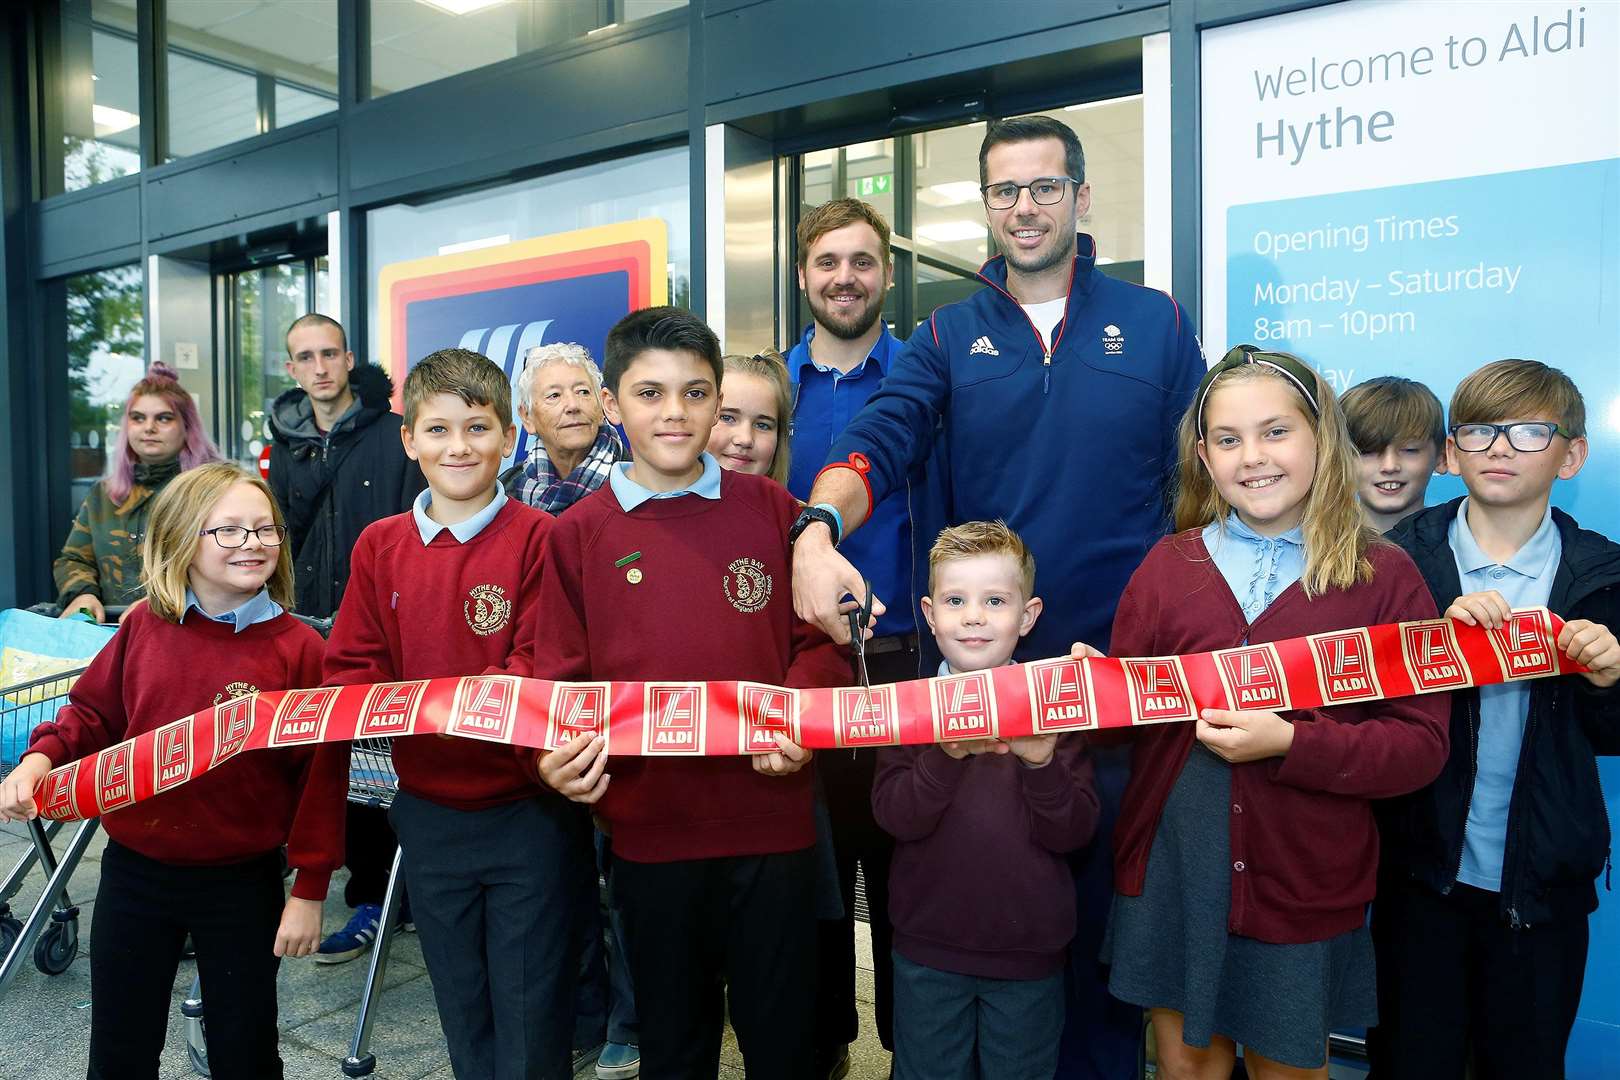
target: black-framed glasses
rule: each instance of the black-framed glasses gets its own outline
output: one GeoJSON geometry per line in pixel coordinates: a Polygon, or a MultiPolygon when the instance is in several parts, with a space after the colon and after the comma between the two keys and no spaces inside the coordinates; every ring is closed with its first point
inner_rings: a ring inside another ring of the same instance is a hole
{"type": "Polygon", "coordinates": [[[1477,453],[1486,451],[1493,445],[1499,435],[1505,435],[1511,448],[1521,452],[1537,452],[1547,450],[1554,435],[1573,436],[1562,425],[1548,422],[1516,422],[1507,424],[1475,423],[1453,425],[1449,430],[1457,449],[1464,452],[1477,453]]]}
{"type": "Polygon", "coordinates": [[[1082,182],[1071,177],[1040,177],[1027,184],[1004,182],[981,186],[981,192],[988,210],[1005,210],[1013,208],[1017,204],[1021,190],[1028,190],[1034,203],[1038,205],[1053,205],[1062,201],[1069,184],[1079,186],[1082,182]]]}
{"type": "Polygon", "coordinates": [[[268,525],[253,529],[232,525],[227,525],[199,531],[199,536],[212,536],[219,546],[226,549],[238,549],[244,547],[250,534],[257,536],[263,547],[279,547],[283,542],[288,531],[285,525],[268,525]]]}

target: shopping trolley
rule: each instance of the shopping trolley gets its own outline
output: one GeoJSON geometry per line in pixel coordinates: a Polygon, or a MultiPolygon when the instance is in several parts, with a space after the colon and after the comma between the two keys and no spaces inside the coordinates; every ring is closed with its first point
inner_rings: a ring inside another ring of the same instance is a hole
{"type": "MultiPolygon", "coordinates": [[[[65,972],[79,952],[79,910],[67,895],[66,885],[97,831],[95,818],[78,824],[65,851],[58,858],[52,846],[64,823],[35,819],[26,823],[32,845],[0,884],[0,996],[20,969],[23,955],[31,949],[35,966],[48,976],[65,972]],[[43,890],[25,920],[17,920],[9,906],[37,861],[48,877],[43,890]]],[[[66,702],[68,691],[84,669],[79,667],[0,688],[0,780],[16,766],[33,727],[52,718],[66,702]]]]}

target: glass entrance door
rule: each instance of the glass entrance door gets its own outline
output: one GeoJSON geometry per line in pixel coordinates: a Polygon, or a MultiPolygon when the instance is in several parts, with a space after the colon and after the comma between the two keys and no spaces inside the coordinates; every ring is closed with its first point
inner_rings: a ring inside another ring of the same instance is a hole
{"type": "Polygon", "coordinates": [[[319,310],[327,293],[327,257],[321,255],[223,274],[225,364],[223,374],[227,412],[222,449],[230,456],[252,465],[270,439],[266,423],[274,398],[296,384],[286,373],[285,335],[289,324],[302,315],[319,310]]]}

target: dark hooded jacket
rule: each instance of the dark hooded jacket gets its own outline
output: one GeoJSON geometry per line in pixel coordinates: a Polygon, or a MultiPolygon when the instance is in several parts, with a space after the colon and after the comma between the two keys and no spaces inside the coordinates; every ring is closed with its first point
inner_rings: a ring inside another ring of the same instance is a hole
{"type": "Polygon", "coordinates": [[[400,435],[401,416],[390,411],[393,385],[386,373],[374,365],[357,364],[350,374],[350,387],[356,399],[353,407],[324,435],[316,428],[312,406],[305,391],[296,387],[281,394],[274,402],[268,423],[273,441],[268,480],[286,516],[296,575],[296,608],[299,615],[328,618],[336,612],[349,576],[349,555],[363,528],[376,521],[406,511],[426,484],[418,465],[405,455],[400,435]]]}
{"type": "MultiPolygon", "coordinates": [[[[1620,686],[1599,690],[1578,674],[1536,680],[1532,683],[1522,746],[1509,808],[1500,900],[1502,919],[1514,927],[1585,917],[1597,906],[1594,879],[1607,869],[1610,856],[1610,826],[1596,756],[1620,754],[1620,686]]],[[[1448,894],[1456,882],[1475,777],[1480,711],[1478,690],[1468,689],[1451,692],[1450,757],[1440,776],[1430,786],[1379,807],[1385,880],[1411,880],[1448,894]]],[[[1562,556],[1547,605],[1566,620],[1585,618],[1613,629],[1620,625],[1620,546],[1599,534],[1580,528],[1573,518],[1554,507],[1552,515],[1562,541],[1562,556]]],[[[1461,582],[1447,532],[1461,505],[1461,498],[1408,516],[1387,536],[1410,554],[1428,584],[1438,609],[1444,611],[1461,593],[1461,582]]]]}

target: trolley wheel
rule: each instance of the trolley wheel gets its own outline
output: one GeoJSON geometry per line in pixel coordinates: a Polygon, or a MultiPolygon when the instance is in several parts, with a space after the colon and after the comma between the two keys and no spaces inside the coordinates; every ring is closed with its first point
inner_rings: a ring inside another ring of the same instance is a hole
{"type": "Polygon", "coordinates": [[[204,1077],[211,1077],[206,1047],[200,1047],[191,1044],[188,1039],[187,1048],[187,1056],[192,1069],[197,1075],[204,1077]]]}
{"type": "Polygon", "coordinates": [[[189,992],[181,1007],[187,1055],[191,1067],[196,1074],[205,1077],[211,1076],[207,1053],[205,1012],[200,987],[200,978],[194,978],[189,992]]]}
{"type": "Polygon", "coordinates": [[[0,956],[8,955],[15,944],[20,935],[22,923],[14,917],[2,917],[0,921],[0,956]]]}
{"type": "Polygon", "coordinates": [[[57,975],[66,971],[76,957],[78,950],[77,934],[70,934],[70,926],[64,922],[53,922],[41,935],[34,948],[34,962],[39,971],[48,975],[57,975]]]}

